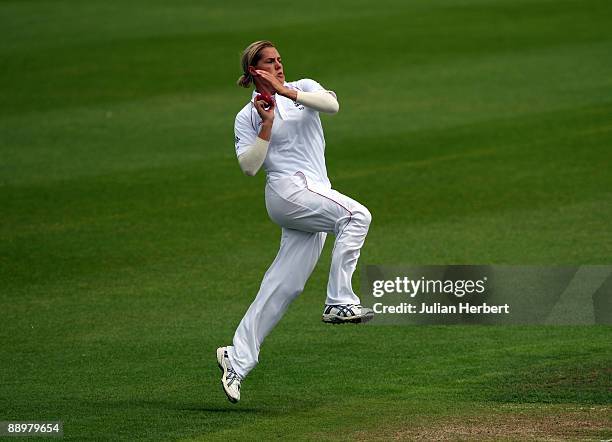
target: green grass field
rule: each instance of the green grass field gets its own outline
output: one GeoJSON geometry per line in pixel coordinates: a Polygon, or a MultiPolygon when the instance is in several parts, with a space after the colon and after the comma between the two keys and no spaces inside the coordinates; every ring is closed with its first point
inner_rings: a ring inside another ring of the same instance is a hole
{"type": "Polygon", "coordinates": [[[233,121],[250,94],[236,86],[240,51],[253,40],[268,38],[278,43],[288,79],[313,78],[337,92],[342,107],[338,115],[321,117],[326,131],[328,171],[334,187],[369,206],[374,218],[360,264],[612,264],[612,2],[604,0],[422,0],[406,2],[346,0],[295,6],[288,3],[161,1],[0,1],[0,312],[0,420],[62,420],[66,440],[225,440],[312,439],[563,440],[612,438],[612,329],[608,326],[545,326],[331,327],[320,322],[332,241],[328,243],[307,287],[263,345],[260,364],[243,383],[241,404],[229,405],[220,387],[214,349],[229,342],[277,249],[281,231],[267,218],[263,198],[264,175],[249,179],[240,173],[233,149],[233,121]]]}

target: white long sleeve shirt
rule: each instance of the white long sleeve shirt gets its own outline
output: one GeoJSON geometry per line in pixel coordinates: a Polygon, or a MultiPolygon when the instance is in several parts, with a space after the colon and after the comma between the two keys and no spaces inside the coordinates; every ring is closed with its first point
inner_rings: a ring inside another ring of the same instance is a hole
{"type": "MultiPolygon", "coordinates": [[[[318,111],[300,103],[300,92],[309,92],[327,91],[319,83],[310,79],[304,79],[293,82],[285,83],[285,86],[298,91],[298,100],[294,102],[291,99],[275,94],[276,105],[271,137],[263,164],[267,174],[267,180],[271,181],[284,176],[293,175],[298,171],[304,173],[308,179],[330,187],[324,158],[325,142],[323,131],[318,111]]],[[[262,143],[257,138],[262,121],[253,104],[253,100],[258,93],[253,92],[252,100],[237,114],[235,122],[235,141],[236,153],[238,157],[245,154],[257,144],[262,148],[262,143]]],[[[337,102],[334,95],[322,108],[332,113],[338,109],[337,102]],[[337,105],[332,106],[335,100],[337,105]]],[[[308,98],[308,94],[302,94],[305,102],[309,102],[308,98]]]]}

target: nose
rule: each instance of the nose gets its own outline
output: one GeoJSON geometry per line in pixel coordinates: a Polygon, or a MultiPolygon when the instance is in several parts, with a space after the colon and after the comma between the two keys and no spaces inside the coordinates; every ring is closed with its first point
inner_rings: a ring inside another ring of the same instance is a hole
{"type": "Polygon", "coordinates": [[[278,70],[282,69],[282,65],[281,62],[277,61],[276,61],[275,65],[275,69],[278,70]]]}

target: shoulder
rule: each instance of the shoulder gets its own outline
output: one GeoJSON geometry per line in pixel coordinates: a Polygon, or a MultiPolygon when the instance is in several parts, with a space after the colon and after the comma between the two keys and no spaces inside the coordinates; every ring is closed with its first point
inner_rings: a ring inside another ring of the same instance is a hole
{"type": "Polygon", "coordinates": [[[252,109],[252,103],[249,101],[237,114],[235,118],[235,122],[237,123],[250,121],[251,117],[252,109]]]}
{"type": "Polygon", "coordinates": [[[298,90],[306,92],[312,92],[320,90],[326,90],[318,82],[312,79],[308,78],[304,78],[293,82],[287,83],[287,86],[292,88],[298,90]]]}
{"type": "Polygon", "coordinates": [[[235,131],[249,132],[257,130],[257,123],[260,118],[256,111],[254,111],[254,107],[250,101],[238,112],[235,118],[234,127],[235,131]]]}

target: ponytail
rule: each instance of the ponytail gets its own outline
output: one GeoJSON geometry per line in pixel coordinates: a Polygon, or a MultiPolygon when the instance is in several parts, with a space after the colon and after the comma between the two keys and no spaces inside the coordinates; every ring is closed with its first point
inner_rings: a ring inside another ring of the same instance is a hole
{"type": "Polygon", "coordinates": [[[253,82],[252,77],[250,74],[242,74],[237,81],[237,85],[241,87],[248,88],[249,88],[252,82],[253,82]]]}
{"type": "Polygon", "coordinates": [[[248,68],[257,64],[261,57],[261,50],[268,47],[275,47],[273,43],[267,40],[262,40],[251,43],[242,53],[241,60],[241,65],[243,73],[237,81],[237,85],[248,89],[254,81],[252,76],[249,72],[248,68]]]}

